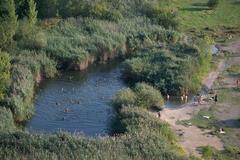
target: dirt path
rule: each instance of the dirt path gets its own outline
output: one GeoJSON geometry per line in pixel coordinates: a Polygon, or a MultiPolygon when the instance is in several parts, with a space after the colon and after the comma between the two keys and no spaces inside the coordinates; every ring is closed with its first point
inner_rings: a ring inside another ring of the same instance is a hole
{"type": "MultiPolygon", "coordinates": [[[[182,106],[178,109],[172,110],[174,109],[164,109],[161,113],[161,119],[169,123],[179,136],[180,142],[183,147],[187,152],[189,154],[191,154],[199,157],[201,156],[198,150],[199,147],[209,145],[214,147],[219,150],[223,150],[223,145],[221,141],[217,136],[209,134],[210,130],[203,130],[195,126],[188,126],[188,127],[181,125],[177,125],[176,122],[178,121],[191,119],[192,115],[196,113],[202,108],[211,107],[209,106],[211,105],[206,103],[199,106],[195,106],[192,104],[186,104],[182,106]]],[[[224,60],[220,61],[216,70],[208,74],[208,76],[203,80],[203,84],[208,88],[211,88],[214,82],[220,73],[224,70],[225,64],[224,60]]],[[[154,114],[157,116],[156,112],[154,114]]]]}
{"type": "MultiPolygon", "coordinates": [[[[161,113],[161,119],[169,123],[179,136],[179,139],[180,143],[185,150],[189,155],[191,154],[196,156],[201,157],[198,148],[202,146],[208,146],[206,145],[212,146],[218,150],[222,150],[223,148],[223,144],[219,138],[217,136],[210,134],[211,130],[201,129],[195,126],[191,126],[191,125],[187,127],[179,124],[175,123],[182,120],[187,120],[191,119],[193,115],[197,113],[200,109],[204,108],[208,108],[212,105],[210,104],[205,103],[205,104],[199,106],[195,106],[192,104],[186,104],[179,107],[179,109],[167,109],[169,108],[164,109],[161,113]]],[[[221,60],[218,65],[216,70],[212,72],[209,73],[207,77],[203,80],[203,84],[206,88],[210,89],[213,85],[214,81],[218,78],[219,74],[224,71],[225,67],[225,60],[221,60]]],[[[237,40],[237,41],[229,43],[224,46],[220,46],[221,51],[226,51],[230,52],[235,55],[237,53],[239,53],[240,47],[240,40],[237,40]]],[[[231,83],[233,82],[229,81],[227,82],[233,84],[231,83]]],[[[157,117],[157,113],[153,113],[156,115],[157,117]]]]}

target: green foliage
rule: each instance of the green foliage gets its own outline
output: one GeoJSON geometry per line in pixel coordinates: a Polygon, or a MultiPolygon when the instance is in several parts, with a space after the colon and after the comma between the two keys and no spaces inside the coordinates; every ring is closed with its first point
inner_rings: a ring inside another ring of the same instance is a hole
{"type": "Polygon", "coordinates": [[[176,19],[177,13],[177,11],[173,9],[169,8],[161,8],[157,6],[153,3],[151,3],[147,5],[145,9],[145,13],[154,23],[159,24],[159,25],[164,27],[165,28],[171,28],[176,29],[178,27],[178,23],[176,19]]]}
{"type": "Polygon", "coordinates": [[[210,7],[212,9],[216,8],[219,3],[219,0],[208,0],[208,4],[207,2],[208,7],[210,7]]]}
{"type": "MultiPolygon", "coordinates": [[[[46,46],[47,48],[47,37],[45,32],[44,32],[38,31],[40,32],[35,32],[30,35],[22,37],[21,39],[18,43],[19,47],[25,49],[36,50],[40,50],[45,48],[46,46]]],[[[30,33],[28,31],[24,31],[21,33],[30,33]]],[[[29,27],[28,27],[25,29],[29,29],[29,27]]],[[[26,25],[25,26],[29,26],[28,24],[26,25]]],[[[22,26],[24,27],[24,25],[22,26]]]]}
{"type": "Polygon", "coordinates": [[[11,66],[10,61],[11,59],[9,54],[5,52],[2,52],[0,49],[0,99],[1,101],[4,97],[5,93],[9,86],[11,82],[11,78],[10,73],[11,66]]]}
{"type": "Polygon", "coordinates": [[[113,106],[117,108],[121,108],[123,106],[131,106],[135,105],[136,101],[136,97],[137,98],[134,92],[129,88],[125,89],[123,89],[118,92],[115,96],[113,102],[113,106]]]}
{"type": "Polygon", "coordinates": [[[169,125],[161,121],[143,109],[134,107],[135,108],[124,107],[119,114],[121,118],[121,123],[123,123],[126,128],[126,132],[124,134],[111,137],[92,139],[79,135],[70,135],[66,133],[62,133],[47,135],[30,134],[25,132],[13,132],[15,133],[0,132],[0,150],[1,148],[0,157],[2,159],[54,159],[60,157],[67,160],[75,159],[151,159],[174,160],[187,160],[181,148],[176,143],[176,138],[169,125]]]}
{"type": "Polygon", "coordinates": [[[17,65],[13,65],[12,72],[12,78],[10,102],[9,102],[12,112],[13,110],[14,117],[16,121],[23,121],[26,119],[30,118],[31,115],[33,110],[32,99],[33,99],[34,83],[34,78],[30,70],[26,67],[22,65],[18,64],[17,65]]]}
{"type": "Polygon", "coordinates": [[[2,48],[6,43],[11,42],[13,37],[15,34],[17,27],[18,23],[17,22],[17,17],[15,11],[15,5],[14,0],[0,0],[0,35],[0,48],[2,48]]]}
{"type": "Polygon", "coordinates": [[[28,10],[27,15],[30,27],[31,31],[32,30],[34,29],[34,25],[35,25],[37,21],[37,17],[36,4],[34,0],[28,0],[28,8],[29,6],[28,10]]]}
{"type": "MultiPolygon", "coordinates": [[[[203,146],[202,148],[201,146],[201,151],[204,159],[209,160],[215,159],[218,160],[233,160],[238,159],[240,158],[238,153],[234,151],[233,152],[229,151],[231,150],[219,151],[214,148],[210,146],[203,146]]],[[[239,151],[239,147],[237,150],[239,151]]]]}
{"type": "Polygon", "coordinates": [[[135,56],[132,58],[125,61],[123,65],[123,74],[125,78],[131,81],[136,82],[141,82],[143,81],[151,84],[161,90],[162,93],[167,94],[180,94],[183,90],[186,92],[192,92],[196,91],[201,88],[202,77],[208,72],[210,68],[210,64],[212,57],[210,51],[210,45],[206,39],[199,39],[194,41],[194,43],[187,41],[179,41],[175,43],[171,43],[168,45],[160,47],[152,47],[140,49],[136,50],[135,56]]]}
{"type": "Polygon", "coordinates": [[[0,106],[0,131],[12,131],[16,129],[14,122],[13,116],[11,110],[4,107],[0,106]]]}
{"type": "Polygon", "coordinates": [[[148,85],[144,83],[137,83],[133,89],[129,89],[129,88],[119,91],[115,96],[113,100],[113,106],[119,109],[125,106],[133,107],[135,106],[148,109],[155,107],[154,108],[162,109],[164,102],[163,98],[160,92],[151,86],[148,85]]]}
{"type": "Polygon", "coordinates": [[[33,106],[32,102],[34,94],[34,89],[36,82],[39,82],[43,77],[50,78],[55,76],[57,71],[56,68],[56,63],[48,58],[45,54],[46,53],[41,52],[37,54],[33,52],[27,51],[22,51],[19,55],[14,57],[12,61],[13,61],[12,74],[12,83],[10,87],[10,91],[8,99],[8,102],[9,106],[13,112],[15,120],[18,121],[24,121],[28,119],[32,116],[33,110],[33,106]]]}
{"type": "Polygon", "coordinates": [[[162,107],[164,104],[164,100],[160,92],[152,87],[144,83],[137,83],[135,87],[134,86],[134,90],[137,96],[137,106],[145,107],[149,108],[150,107],[154,107],[160,109],[162,109],[162,107]]]}

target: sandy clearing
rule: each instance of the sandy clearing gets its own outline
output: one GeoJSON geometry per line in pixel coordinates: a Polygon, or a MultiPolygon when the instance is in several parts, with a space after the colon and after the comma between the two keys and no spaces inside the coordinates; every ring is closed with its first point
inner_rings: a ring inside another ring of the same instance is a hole
{"type": "MultiPolygon", "coordinates": [[[[178,136],[179,134],[179,141],[182,146],[189,155],[191,155],[191,154],[196,156],[201,157],[200,153],[198,149],[199,147],[204,146],[208,146],[206,145],[212,146],[219,150],[223,150],[223,144],[220,139],[217,136],[210,134],[211,130],[204,129],[204,130],[199,128],[195,126],[188,126],[188,127],[181,125],[176,124],[177,121],[186,120],[187,120],[191,119],[193,115],[197,113],[200,109],[209,107],[212,105],[207,103],[199,106],[195,106],[192,104],[186,104],[179,107],[179,109],[167,109],[169,108],[164,109],[161,113],[161,120],[165,121],[170,124],[170,125],[176,132],[178,136]]],[[[216,70],[209,73],[207,77],[203,80],[203,86],[207,87],[209,90],[213,85],[214,81],[218,78],[219,74],[224,71],[225,67],[225,60],[221,60],[218,65],[216,70]]],[[[220,49],[234,53],[239,53],[240,49],[240,40],[237,40],[237,41],[229,43],[224,46],[220,46],[220,49]]],[[[230,83],[232,85],[233,82],[227,82],[225,83],[230,83]]],[[[157,114],[155,111],[154,115],[157,116],[157,114]]],[[[235,61],[234,58],[233,61],[235,61]]]]}
{"type": "MultiPolygon", "coordinates": [[[[183,105],[178,109],[167,109],[169,108],[164,109],[161,113],[161,119],[165,121],[170,124],[172,128],[176,131],[177,135],[179,135],[179,141],[185,150],[189,155],[191,154],[196,156],[201,157],[201,156],[198,150],[199,147],[209,145],[214,147],[219,150],[223,150],[223,145],[221,141],[217,136],[213,135],[210,134],[211,130],[204,130],[199,128],[195,126],[188,126],[188,127],[181,125],[177,125],[176,122],[178,121],[191,119],[192,115],[196,113],[202,108],[211,107],[209,106],[211,105],[206,103],[199,106],[196,106],[192,104],[187,104],[183,105]]],[[[225,66],[225,61],[221,60],[218,65],[216,71],[210,72],[207,77],[203,80],[203,84],[209,89],[211,88],[214,82],[220,73],[224,70],[225,66]]],[[[156,112],[154,114],[157,116],[156,112]]]]}

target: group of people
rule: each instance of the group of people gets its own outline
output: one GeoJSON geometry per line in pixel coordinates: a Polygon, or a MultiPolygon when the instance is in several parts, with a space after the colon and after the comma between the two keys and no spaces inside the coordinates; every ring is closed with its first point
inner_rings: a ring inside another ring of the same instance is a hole
{"type": "MultiPolygon", "coordinates": [[[[180,98],[182,102],[187,102],[188,100],[188,95],[184,94],[180,97],[180,98]]],[[[166,97],[167,99],[168,101],[170,99],[170,95],[168,93],[166,97]]]]}
{"type": "Polygon", "coordinates": [[[185,102],[185,104],[188,100],[188,96],[185,94],[184,94],[179,98],[181,98],[181,102],[185,102]]]}

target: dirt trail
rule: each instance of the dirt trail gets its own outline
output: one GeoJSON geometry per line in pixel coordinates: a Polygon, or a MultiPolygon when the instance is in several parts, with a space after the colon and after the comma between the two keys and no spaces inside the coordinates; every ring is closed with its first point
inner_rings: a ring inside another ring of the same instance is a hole
{"type": "MultiPolygon", "coordinates": [[[[223,145],[221,141],[217,136],[209,134],[212,130],[203,130],[195,126],[188,126],[188,127],[181,125],[177,125],[176,122],[178,121],[191,119],[192,115],[196,113],[202,108],[211,107],[209,106],[211,105],[206,103],[199,106],[195,106],[192,104],[186,104],[179,107],[181,108],[175,110],[171,109],[164,109],[161,113],[161,119],[169,123],[179,136],[180,142],[183,147],[187,152],[189,154],[191,154],[199,157],[201,156],[197,149],[200,147],[209,145],[214,147],[219,150],[223,150],[223,145]]],[[[216,71],[210,72],[207,77],[203,80],[203,86],[204,84],[207,88],[211,88],[214,82],[220,73],[224,70],[225,64],[224,60],[221,60],[218,65],[216,71]]],[[[157,116],[156,112],[154,114],[157,116]]]]}
{"type": "MultiPolygon", "coordinates": [[[[187,127],[176,123],[178,121],[191,119],[193,115],[197,113],[200,109],[205,108],[207,108],[211,106],[211,104],[206,103],[204,104],[199,106],[195,106],[192,104],[187,104],[183,105],[178,109],[167,109],[169,108],[164,109],[161,113],[161,119],[165,121],[170,124],[172,128],[176,131],[177,135],[179,135],[179,139],[180,143],[187,153],[190,154],[200,157],[202,157],[201,156],[198,150],[199,147],[209,145],[214,147],[219,150],[223,150],[223,144],[219,138],[217,136],[210,134],[211,130],[204,129],[204,130],[199,128],[195,126],[191,126],[191,125],[187,127]]],[[[221,60],[218,65],[217,69],[214,71],[209,73],[207,77],[203,80],[203,85],[209,89],[211,88],[214,82],[218,77],[220,73],[224,71],[225,67],[225,60],[221,60]]],[[[220,49],[224,51],[228,51],[234,54],[239,52],[240,48],[240,40],[231,43],[229,43],[224,46],[220,46],[220,49]]],[[[157,117],[157,113],[153,113],[156,115],[157,117]]]]}

